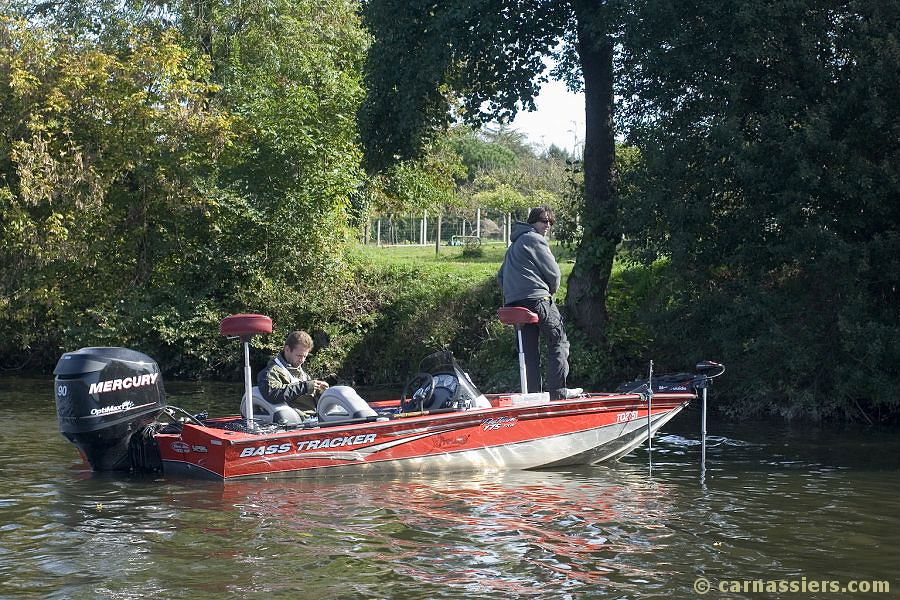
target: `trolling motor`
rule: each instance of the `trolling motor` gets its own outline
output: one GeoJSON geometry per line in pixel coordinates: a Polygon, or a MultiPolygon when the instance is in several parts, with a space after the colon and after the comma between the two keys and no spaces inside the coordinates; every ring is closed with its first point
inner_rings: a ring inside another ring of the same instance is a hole
{"type": "Polygon", "coordinates": [[[706,426],[707,402],[707,389],[713,379],[723,374],[725,370],[725,366],[717,362],[705,360],[696,364],[695,369],[696,373],[683,372],[679,373],[659,375],[654,376],[653,369],[653,361],[651,361],[647,378],[634,380],[620,385],[616,391],[620,393],[633,393],[640,394],[648,404],[647,432],[648,436],[648,452],[652,451],[651,434],[651,415],[653,394],[665,392],[686,392],[692,389],[697,392],[701,392],[702,404],[701,429],[701,480],[705,473],[706,426]]]}
{"type": "Polygon", "coordinates": [[[719,376],[724,373],[725,369],[724,365],[711,361],[702,361],[697,364],[695,368],[698,373],[693,380],[693,387],[697,390],[702,390],[701,434],[701,482],[705,477],[705,467],[706,439],[707,429],[706,425],[707,409],[707,390],[712,379],[719,376]],[[717,371],[712,374],[712,371],[717,371]]]}

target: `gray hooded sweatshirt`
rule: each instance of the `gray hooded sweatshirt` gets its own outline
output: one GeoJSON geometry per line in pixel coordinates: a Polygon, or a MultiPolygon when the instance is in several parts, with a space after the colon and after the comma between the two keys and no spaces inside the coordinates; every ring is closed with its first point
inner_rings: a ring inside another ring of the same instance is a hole
{"type": "Polygon", "coordinates": [[[511,236],[512,244],[508,249],[497,277],[506,304],[526,299],[550,298],[558,289],[560,282],[560,271],[557,263],[549,248],[546,238],[535,231],[530,224],[519,222],[513,224],[511,236]]]}

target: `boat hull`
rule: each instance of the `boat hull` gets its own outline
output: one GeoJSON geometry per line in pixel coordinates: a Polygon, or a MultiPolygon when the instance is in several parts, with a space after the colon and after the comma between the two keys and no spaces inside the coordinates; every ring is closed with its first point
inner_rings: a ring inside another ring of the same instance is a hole
{"type": "MultiPolygon", "coordinates": [[[[648,439],[648,403],[644,397],[636,394],[612,395],[607,394],[525,406],[509,406],[508,396],[490,397],[494,408],[389,419],[382,421],[332,427],[322,427],[258,435],[186,423],[180,433],[155,435],[165,474],[220,480],[259,478],[316,477],[497,471],[595,463],[618,458],[648,439]]],[[[695,397],[693,393],[654,394],[649,422],[649,434],[656,431],[677,414],[695,397]]]]}

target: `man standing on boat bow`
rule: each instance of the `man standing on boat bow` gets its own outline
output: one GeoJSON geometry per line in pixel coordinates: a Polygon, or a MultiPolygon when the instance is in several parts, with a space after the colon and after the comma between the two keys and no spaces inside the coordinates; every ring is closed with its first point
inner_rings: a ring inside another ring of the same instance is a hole
{"type": "Polygon", "coordinates": [[[286,337],[284,347],[281,352],[270,360],[265,369],[258,374],[258,385],[261,394],[266,401],[273,404],[289,402],[298,410],[315,412],[316,408],[316,395],[330,387],[325,381],[311,379],[302,368],[302,365],[313,348],[313,342],[309,334],[303,331],[293,331],[286,337]]]}
{"type": "Polygon", "coordinates": [[[512,226],[511,242],[497,277],[502,290],[505,305],[525,307],[537,314],[539,318],[537,325],[525,325],[522,330],[523,343],[526,365],[528,391],[540,389],[540,367],[539,332],[544,335],[548,350],[547,381],[551,398],[555,400],[576,397],[584,391],[580,388],[567,388],[569,344],[564,329],[560,313],[552,297],[559,287],[561,276],[559,268],[547,242],[546,235],[555,221],[553,212],[547,205],[531,209],[526,223],[517,222],[512,226]]]}

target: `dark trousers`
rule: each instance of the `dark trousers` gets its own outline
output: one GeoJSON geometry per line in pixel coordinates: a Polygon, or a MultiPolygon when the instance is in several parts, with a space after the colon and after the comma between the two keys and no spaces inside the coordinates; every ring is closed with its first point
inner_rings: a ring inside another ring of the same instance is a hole
{"type": "Polygon", "coordinates": [[[539,335],[543,334],[547,347],[548,362],[547,367],[547,387],[552,399],[560,398],[561,390],[565,389],[569,368],[568,362],[569,350],[569,343],[565,333],[561,315],[556,305],[549,299],[525,299],[508,304],[508,306],[522,306],[538,314],[539,322],[533,325],[522,326],[523,349],[525,356],[528,392],[541,392],[539,335]]]}

